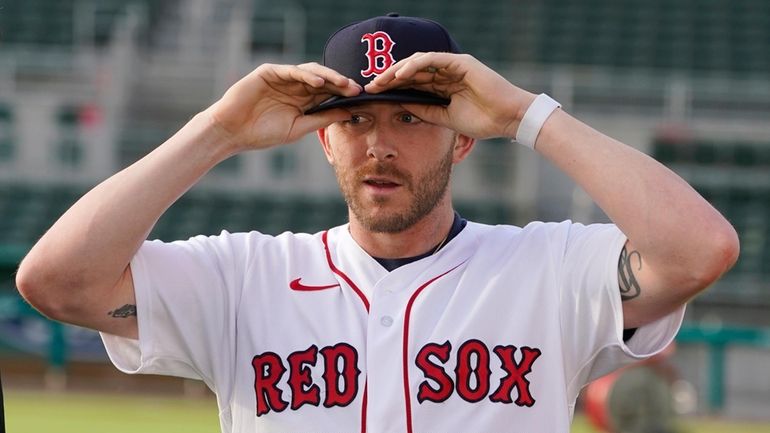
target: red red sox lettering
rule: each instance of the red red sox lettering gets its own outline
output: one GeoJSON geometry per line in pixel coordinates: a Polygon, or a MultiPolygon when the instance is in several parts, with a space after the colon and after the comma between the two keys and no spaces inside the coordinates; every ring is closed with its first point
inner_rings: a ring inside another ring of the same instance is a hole
{"type": "MultiPolygon", "coordinates": [[[[305,350],[294,352],[288,356],[289,372],[288,384],[292,391],[291,402],[291,409],[295,411],[307,403],[317,407],[321,400],[319,386],[313,383],[309,366],[316,366],[318,351],[324,360],[324,369],[323,378],[325,385],[324,407],[346,406],[354,400],[358,392],[358,378],[361,372],[358,368],[358,352],[347,343],[340,343],[333,346],[327,346],[319,350],[314,344],[305,350]],[[341,361],[342,371],[337,370],[341,361]]],[[[255,387],[257,416],[263,415],[272,410],[278,412],[285,410],[289,403],[282,398],[282,392],[277,385],[287,370],[280,356],[271,351],[253,357],[252,363],[255,373],[255,387]]]]}
{"type": "MultiPolygon", "coordinates": [[[[425,345],[419,352],[415,361],[418,368],[422,370],[425,376],[438,384],[437,388],[432,387],[428,381],[423,381],[419,387],[417,398],[421,404],[425,401],[442,402],[448,399],[455,389],[461,398],[472,403],[480,401],[489,395],[490,387],[490,353],[486,345],[478,340],[468,340],[459,347],[456,354],[457,362],[455,369],[455,383],[443,367],[449,360],[452,347],[448,340],[441,345],[433,343],[425,345]],[[471,379],[475,375],[475,387],[471,386],[471,379]],[[477,359],[473,368],[472,357],[477,359]],[[433,362],[432,358],[436,359],[440,364],[433,362]]],[[[517,363],[514,357],[517,348],[513,346],[502,346],[498,345],[493,350],[502,364],[502,368],[507,374],[501,379],[497,389],[488,397],[493,402],[531,407],[536,403],[529,389],[530,382],[525,376],[531,372],[532,365],[542,353],[538,348],[521,347],[521,361],[517,363]],[[513,402],[511,394],[515,387],[518,398],[513,402]]]]}
{"type": "MultiPolygon", "coordinates": [[[[464,400],[472,403],[479,402],[488,396],[491,402],[530,407],[536,402],[530,391],[530,383],[526,376],[532,371],[532,366],[542,352],[536,348],[497,345],[491,350],[498,358],[505,375],[491,394],[491,354],[486,344],[473,338],[460,345],[455,354],[456,366],[453,372],[447,370],[446,365],[450,360],[453,351],[450,342],[425,344],[419,351],[414,362],[423,373],[425,380],[420,383],[416,398],[421,405],[427,402],[439,403],[447,400],[455,391],[464,400]],[[515,358],[516,351],[520,352],[519,363],[515,358]],[[516,400],[512,395],[515,388],[516,400]]],[[[304,350],[291,353],[285,361],[274,352],[266,352],[253,357],[252,364],[255,374],[256,416],[262,416],[271,411],[281,412],[288,408],[296,411],[305,405],[317,406],[322,403],[324,407],[347,406],[357,397],[360,372],[358,366],[358,353],[354,347],[344,342],[318,349],[315,344],[304,350]],[[319,353],[322,360],[325,393],[322,397],[320,387],[313,382],[310,367],[317,365],[319,353]],[[284,381],[291,390],[291,401],[286,401],[279,386],[284,381]],[[284,378],[288,370],[288,379],[284,378]]]]}
{"type": "Polygon", "coordinates": [[[366,56],[368,60],[368,64],[367,68],[361,71],[361,77],[367,77],[376,76],[383,73],[386,70],[395,62],[392,52],[395,43],[387,32],[380,31],[372,33],[367,33],[362,36],[361,42],[366,42],[367,46],[366,56]]]}

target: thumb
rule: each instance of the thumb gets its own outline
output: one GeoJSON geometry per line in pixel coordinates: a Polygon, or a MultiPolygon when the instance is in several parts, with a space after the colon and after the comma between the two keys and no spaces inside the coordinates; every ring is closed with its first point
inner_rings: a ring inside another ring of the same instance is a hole
{"type": "Polygon", "coordinates": [[[306,133],[326,127],[333,123],[350,119],[350,112],[340,108],[326,110],[308,115],[299,116],[296,122],[295,128],[306,133]]]}

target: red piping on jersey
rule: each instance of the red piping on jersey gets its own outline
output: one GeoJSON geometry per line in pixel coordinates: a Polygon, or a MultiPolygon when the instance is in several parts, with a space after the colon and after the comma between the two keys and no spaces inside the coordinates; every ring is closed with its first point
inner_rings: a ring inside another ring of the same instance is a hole
{"type": "MultiPolygon", "coordinates": [[[[341,277],[353,290],[359,297],[363,303],[368,315],[370,308],[369,303],[365,295],[349,277],[335,266],[332,260],[329,247],[328,246],[328,231],[324,231],[322,235],[322,240],[324,247],[329,268],[337,275],[341,277]]],[[[365,382],[364,391],[362,399],[361,422],[361,433],[366,433],[366,423],[368,395],[368,378],[365,378],[365,382]]]]}
{"type": "Polygon", "coordinates": [[[422,291],[435,281],[453,271],[465,262],[462,262],[449,270],[427,281],[414,292],[408,302],[405,312],[403,331],[403,347],[402,356],[403,368],[404,390],[407,429],[407,433],[413,433],[412,424],[411,401],[409,389],[408,358],[409,325],[410,319],[411,309],[416,298],[420,295],[422,291]]]}
{"type": "Polygon", "coordinates": [[[360,429],[361,433],[366,433],[366,416],[367,412],[366,410],[367,406],[368,386],[368,379],[365,379],[365,384],[362,405],[361,427],[360,429]]]}
{"type": "Polygon", "coordinates": [[[348,276],[337,268],[334,264],[331,257],[330,250],[328,246],[328,231],[324,231],[322,235],[322,239],[324,246],[326,254],[328,265],[332,271],[334,273],[342,278],[354,291],[359,297],[364,304],[364,305],[368,314],[370,308],[369,303],[366,297],[363,293],[348,276]]]}

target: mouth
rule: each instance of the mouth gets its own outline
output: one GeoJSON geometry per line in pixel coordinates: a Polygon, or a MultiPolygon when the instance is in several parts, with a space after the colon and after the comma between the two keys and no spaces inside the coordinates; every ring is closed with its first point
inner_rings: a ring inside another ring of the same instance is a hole
{"type": "Polygon", "coordinates": [[[400,187],[402,183],[400,183],[395,180],[387,178],[379,177],[368,177],[363,180],[363,183],[371,189],[376,191],[383,192],[392,191],[400,187]]]}

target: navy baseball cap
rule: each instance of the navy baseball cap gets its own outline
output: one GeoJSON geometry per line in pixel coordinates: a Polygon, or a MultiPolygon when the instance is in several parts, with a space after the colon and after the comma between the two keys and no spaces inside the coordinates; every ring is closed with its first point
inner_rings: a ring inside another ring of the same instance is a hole
{"type": "MultiPolygon", "coordinates": [[[[401,16],[396,12],[347,25],[331,35],[325,44],[322,64],[352,79],[363,87],[393,64],[418,52],[438,52],[461,53],[459,46],[442,25],[434,21],[421,18],[401,16]]],[[[309,114],[332,108],[341,107],[376,101],[385,101],[439,105],[448,105],[451,100],[432,93],[411,89],[393,89],[381,93],[373,94],[362,93],[354,97],[334,96],[305,112],[309,114]]]]}

